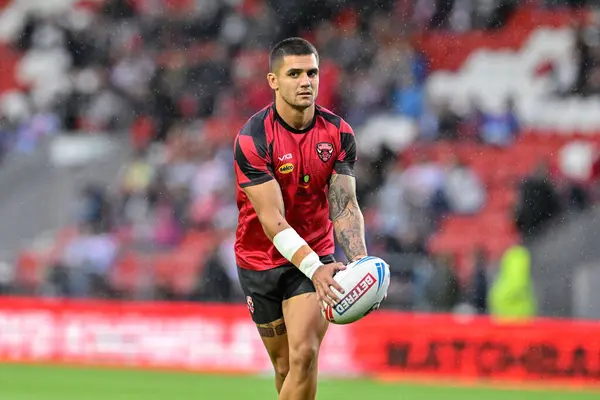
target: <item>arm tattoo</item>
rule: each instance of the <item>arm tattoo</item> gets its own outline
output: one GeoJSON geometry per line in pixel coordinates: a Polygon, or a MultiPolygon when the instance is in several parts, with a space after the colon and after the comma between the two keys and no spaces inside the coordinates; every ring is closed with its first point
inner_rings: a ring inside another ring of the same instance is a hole
{"type": "Polygon", "coordinates": [[[347,175],[336,174],[331,177],[328,197],[330,217],[333,223],[337,239],[350,262],[358,256],[367,255],[366,247],[364,237],[364,220],[356,198],[355,178],[347,175]]]}

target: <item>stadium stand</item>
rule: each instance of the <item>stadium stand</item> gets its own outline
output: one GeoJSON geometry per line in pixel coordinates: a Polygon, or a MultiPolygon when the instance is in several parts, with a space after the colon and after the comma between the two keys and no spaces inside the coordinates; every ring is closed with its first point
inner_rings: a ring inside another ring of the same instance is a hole
{"type": "Polygon", "coordinates": [[[302,20],[279,25],[272,18],[277,10],[264,1],[212,2],[214,7],[201,10],[191,1],[87,1],[54,2],[59,8],[50,11],[43,1],[14,1],[0,19],[12,22],[0,32],[6,43],[0,47],[0,86],[2,111],[23,124],[46,112],[58,119],[63,130],[125,130],[129,135],[133,155],[116,179],[117,192],[91,191],[85,194],[83,214],[75,226],[65,227],[48,250],[21,249],[16,267],[15,292],[48,295],[81,293],[100,297],[237,300],[239,296],[231,245],[236,219],[231,172],[231,140],[248,115],[271,100],[271,93],[263,81],[268,45],[281,35],[300,34],[314,41],[323,55],[320,103],[337,111],[355,126],[361,150],[358,190],[367,222],[368,238],[372,251],[413,259],[398,275],[390,303],[397,308],[432,309],[424,288],[444,263],[456,276],[464,301],[474,278],[474,257],[486,265],[498,260],[508,248],[535,235],[543,224],[565,212],[586,207],[595,197],[600,123],[594,78],[578,85],[582,49],[595,46],[582,43],[574,22],[596,30],[596,22],[587,11],[519,6],[501,27],[452,32],[421,27],[417,11],[402,1],[384,1],[370,13],[352,5],[342,8],[324,7],[316,25],[304,28],[302,20]],[[96,277],[90,286],[64,276],[75,267],[96,277]],[[531,193],[540,193],[540,186],[549,193],[538,207],[531,207],[531,193]],[[206,285],[207,279],[225,286],[213,294],[206,285]],[[376,137],[366,133],[383,124],[376,137]]]}

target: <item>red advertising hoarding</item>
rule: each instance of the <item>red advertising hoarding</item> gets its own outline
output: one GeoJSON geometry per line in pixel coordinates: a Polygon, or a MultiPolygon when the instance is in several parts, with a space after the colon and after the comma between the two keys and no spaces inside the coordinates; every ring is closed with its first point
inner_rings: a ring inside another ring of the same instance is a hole
{"type": "Polygon", "coordinates": [[[362,369],[397,376],[403,375],[448,378],[507,380],[520,382],[553,381],[557,383],[600,384],[600,323],[562,320],[539,320],[517,323],[495,322],[488,318],[473,318],[444,315],[411,315],[379,312],[372,318],[366,318],[358,323],[353,336],[360,335],[361,340],[356,342],[355,350],[360,359],[362,369]]]}
{"type": "MultiPolygon", "coordinates": [[[[126,303],[0,298],[0,361],[102,364],[130,367],[182,369],[186,370],[255,373],[270,372],[271,367],[259,337],[244,305],[220,305],[177,303],[126,303]]],[[[407,314],[379,311],[356,323],[343,326],[332,325],[324,343],[320,360],[320,370],[325,375],[382,375],[406,377],[507,380],[521,382],[548,382],[597,385],[600,381],[600,323],[553,320],[538,320],[518,324],[496,323],[487,318],[462,318],[446,315],[407,314]]]]}
{"type": "MultiPolygon", "coordinates": [[[[257,373],[271,371],[272,367],[258,334],[245,306],[187,304],[183,303],[128,303],[63,301],[11,298],[0,298],[0,361],[21,362],[84,364],[105,364],[117,366],[228,372],[257,373]]],[[[348,331],[335,326],[323,346],[320,368],[327,374],[352,372],[352,348],[348,342],[348,331]]]]}

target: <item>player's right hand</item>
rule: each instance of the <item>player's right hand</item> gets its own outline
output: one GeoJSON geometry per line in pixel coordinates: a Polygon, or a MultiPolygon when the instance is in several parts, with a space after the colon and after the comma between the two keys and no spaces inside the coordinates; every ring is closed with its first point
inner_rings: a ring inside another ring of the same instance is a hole
{"type": "Polygon", "coordinates": [[[340,300],[331,289],[331,287],[335,288],[338,292],[343,294],[344,292],[343,288],[333,279],[334,275],[339,271],[345,270],[346,266],[341,263],[337,262],[335,263],[331,263],[320,266],[314,273],[312,277],[312,280],[316,290],[318,300],[323,310],[325,307],[324,302],[334,307],[340,300]]]}

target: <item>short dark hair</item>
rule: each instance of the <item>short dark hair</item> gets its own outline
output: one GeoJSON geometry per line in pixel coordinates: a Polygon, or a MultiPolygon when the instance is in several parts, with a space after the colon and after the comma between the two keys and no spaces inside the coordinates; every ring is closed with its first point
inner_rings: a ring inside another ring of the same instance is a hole
{"type": "Polygon", "coordinates": [[[319,55],[315,47],[307,40],[297,37],[292,37],[283,40],[276,44],[271,50],[269,60],[269,70],[273,73],[276,66],[283,57],[289,55],[308,55],[315,54],[318,63],[319,59],[319,55]]]}

